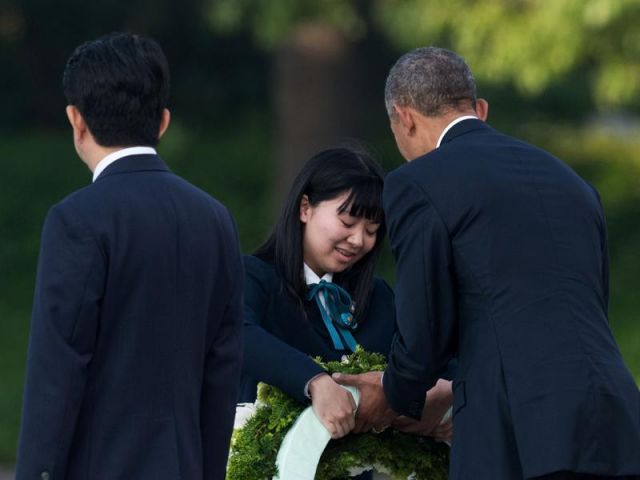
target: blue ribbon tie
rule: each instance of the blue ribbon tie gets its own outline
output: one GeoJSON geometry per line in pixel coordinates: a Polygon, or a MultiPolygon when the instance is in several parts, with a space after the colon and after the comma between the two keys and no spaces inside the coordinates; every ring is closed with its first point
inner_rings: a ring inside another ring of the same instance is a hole
{"type": "Polygon", "coordinates": [[[321,280],[319,283],[310,285],[310,289],[307,295],[308,300],[315,299],[322,316],[323,321],[332,340],[335,349],[340,350],[345,350],[344,342],[353,353],[356,349],[357,343],[351,332],[357,329],[357,323],[353,315],[353,302],[348,292],[337,284],[321,280]],[[322,305],[319,293],[324,291],[324,296],[326,307],[322,305]]]}

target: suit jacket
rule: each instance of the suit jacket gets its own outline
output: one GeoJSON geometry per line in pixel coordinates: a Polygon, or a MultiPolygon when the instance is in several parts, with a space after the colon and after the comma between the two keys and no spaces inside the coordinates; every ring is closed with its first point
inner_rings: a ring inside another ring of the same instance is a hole
{"type": "Polygon", "coordinates": [[[127,156],[108,166],[94,183],[72,194],[50,210],[44,224],[34,301],[16,479],[150,479],[224,479],[241,362],[242,266],[234,223],[225,206],[170,172],[161,159],[154,155],[127,156]]]}
{"type": "Polygon", "coordinates": [[[392,248],[397,261],[396,293],[398,336],[393,345],[383,386],[394,410],[415,417],[421,410],[424,390],[432,385],[452,355],[459,354],[458,376],[454,382],[454,435],[451,462],[452,479],[511,479],[541,475],[560,470],[616,475],[640,474],[640,395],[614,340],[607,321],[608,269],[605,219],[596,191],[561,161],[535,147],[496,132],[480,120],[465,120],[454,126],[437,149],[395,170],[385,179],[384,200],[392,248]]]}
{"type": "MultiPolygon", "coordinates": [[[[251,402],[255,400],[257,382],[264,382],[278,387],[303,403],[307,401],[304,392],[305,385],[310,379],[323,371],[309,356],[319,356],[326,360],[338,360],[348,352],[335,350],[315,301],[305,301],[303,307],[283,288],[282,281],[273,264],[254,256],[245,256],[244,263],[246,272],[245,283],[245,349],[239,402],[251,402]]],[[[387,355],[395,329],[395,313],[392,289],[382,280],[376,277],[367,317],[359,320],[359,325],[354,334],[355,340],[367,350],[387,355]]]]}

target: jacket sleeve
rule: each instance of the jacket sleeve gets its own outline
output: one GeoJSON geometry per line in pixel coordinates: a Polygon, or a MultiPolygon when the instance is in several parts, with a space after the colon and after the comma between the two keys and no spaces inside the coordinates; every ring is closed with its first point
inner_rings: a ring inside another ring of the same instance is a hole
{"type": "Polygon", "coordinates": [[[243,310],[243,286],[242,263],[237,232],[231,215],[227,212],[220,241],[227,248],[221,249],[221,254],[226,260],[226,273],[218,284],[226,284],[227,288],[219,290],[227,293],[226,300],[222,316],[219,320],[215,318],[219,313],[213,308],[211,321],[212,325],[218,323],[218,328],[209,348],[205,362],[202,392],[201,411],[202,452],[204,464],[204,478],[223,478],[233,426],[242,360],[243,338],[242,324],[243,310]]]}
{"type": "Polygon", "coordinates": [[[398,331],[391,348],[388,366],[383,378],[384,391],[391,406],[397,413],[416,418],[421,418],[426,392],[445,371],[454,351],[457,324],[451,245],[446,227],[425,192],[400,169],[387,176],[383,194],[385,212],[389,226],[390,243],[396,262],[396,319],[398,331]]]}
{"type": "Polygon", "coordinates": [[[48,214],[43,228],[37,274],[29,341],[22,419],[16,470],[16,479],[40,477],[41,472],[48,472],[53,478],[65,478],[69,452],[85,390],[88,366],[92,358],[97,335],[100,309],[106,277],[106,260],[95,238],[67,202],[53,207],[48,214]]]}
{"type": "Polygon", "coordinates": [[[244,358],[243,373],[259,382],[263,382],[281,389],[301,402],[307,402],[304,392],[307,381],[325,371],[306,354],[289,345],[269,332],[262,326],[264,316],[269,310],[269,305],[272,294],[278,295],[277,277],[266,274],[265,266],[261,265],[261,261],[253,257],[247,257],[245,263],[246,272],[245,281],[245,315],[244,324],[246,337],[244,358]]]}

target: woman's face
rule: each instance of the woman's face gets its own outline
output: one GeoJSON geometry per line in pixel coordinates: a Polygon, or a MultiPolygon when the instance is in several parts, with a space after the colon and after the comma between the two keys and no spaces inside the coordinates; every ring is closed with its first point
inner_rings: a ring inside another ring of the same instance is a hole
{"type": "Polygon", "coordinates": [[[353,217],[348,212],[338,213],[338,209],[345,201],[349,195],[348,191],[334,199],[324,201],[312,206],[305,195],[301,201],[300,208],[300,220],[303,224],[303,255],[305,263],[320,277],[326,273],[336,273],[344,271],[364,257],[375,245],[379,225],[365,218],[353,217]]]}

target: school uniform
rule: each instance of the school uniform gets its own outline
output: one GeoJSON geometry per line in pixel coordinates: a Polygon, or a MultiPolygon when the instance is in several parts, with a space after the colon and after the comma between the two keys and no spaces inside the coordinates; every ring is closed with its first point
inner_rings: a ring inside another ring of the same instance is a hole
{"type": "MultiPolygon", "coordinates": [[[[339,360],[343,355],[351,353],[348,349],[336,350],[322,318],[319,308],[315,300],[305,300],[301,305],[286,289],[273,263],[254,256],[245,256],[244,262],[245,272],[245,347],[239,398],[238,402],[251,402],[255,400],[257,383],[263,382],[279,388],[301,402],[307,402],[306,389],[309,380],[325,371],[310,358],[318,356],[325,360],[339,360]]],[[[365,318],[357,319],[359,325],[353,333],[355,340],[366,350],[387,355],[395,332],[395,312],[393,291],[383,279],[375,278],[370,304],[365,318]]],[[[316,283],[321,280],[308,268],[306,274],[308,284],[316,283]]],[[[332,280],[331,275],[322,278],[326,281],[332,280]]]]}

